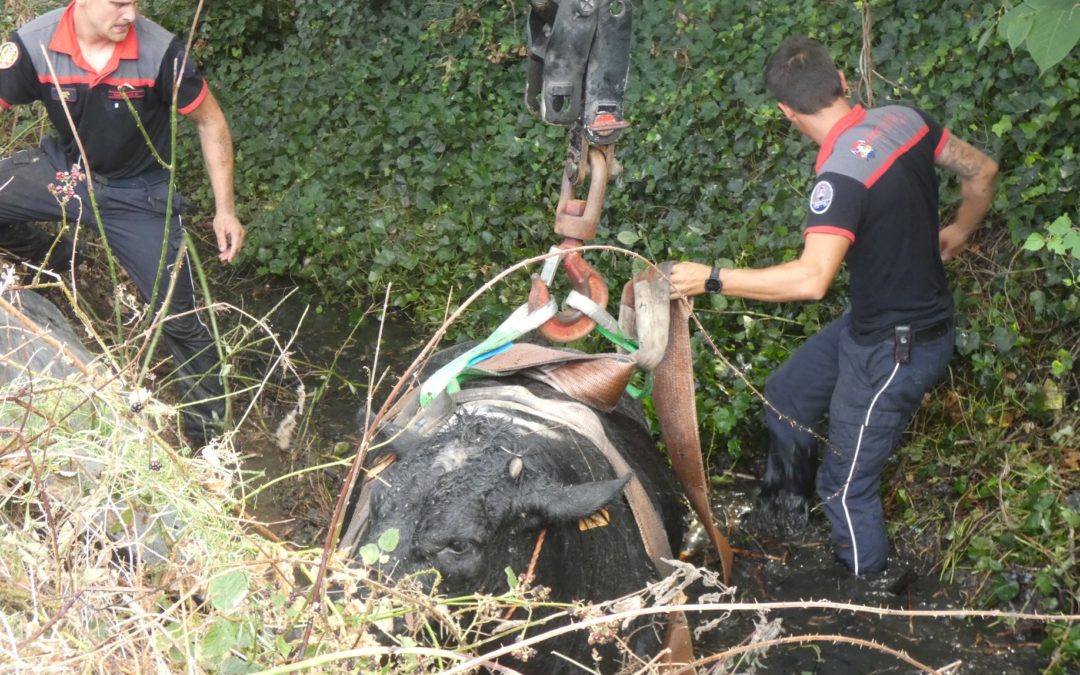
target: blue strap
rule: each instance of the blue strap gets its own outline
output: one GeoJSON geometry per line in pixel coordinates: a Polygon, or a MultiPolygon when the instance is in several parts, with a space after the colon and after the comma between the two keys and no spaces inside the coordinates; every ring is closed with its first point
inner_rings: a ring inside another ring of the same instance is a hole
{"type": "Polygon", "coordinates": [[[537,328],[555,315],[558,309],[554,299],[549,299],[548,303],[533,312],[529,311],[528,304],[521,305],[490,335],[486,339],[460,355],[431,375],[421,386],[420,407],[427,407],[441,392],[456,393],[459,389],[459,377],[466,368],[508,348],[512,342],[521,336],[537,328]]]}

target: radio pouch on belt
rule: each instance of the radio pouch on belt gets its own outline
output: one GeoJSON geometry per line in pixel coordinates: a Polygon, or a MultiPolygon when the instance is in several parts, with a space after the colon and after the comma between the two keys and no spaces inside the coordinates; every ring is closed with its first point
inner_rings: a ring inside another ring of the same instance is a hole
{"type": "Polygon", "coordinates": [[[896,326],[894,330],[894,341],[895,359],[898,364],[905,364],[909,362],[910,358],[912,339],[912,331],[910,325],[903,325],[901,326],[896,326]]]}

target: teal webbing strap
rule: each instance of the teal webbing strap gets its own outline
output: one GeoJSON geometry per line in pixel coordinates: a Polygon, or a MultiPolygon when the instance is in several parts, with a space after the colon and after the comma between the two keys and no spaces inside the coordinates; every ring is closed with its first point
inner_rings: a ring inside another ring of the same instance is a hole
{"type": "Polygon", "coordinates": [[[537,328],[554,316],[557,311],[557,303],[551,298],[546,305],[530,313],[527,303],[521,305],[487,338],[454,359],[430,376],[422,385],[419,400],[421,407],[427,407],[441,392],[456,393],[459,389],[458,377],[465,369],[486,357],[494,354],[496,350],[507,347],[513,340],[537,328]]]}

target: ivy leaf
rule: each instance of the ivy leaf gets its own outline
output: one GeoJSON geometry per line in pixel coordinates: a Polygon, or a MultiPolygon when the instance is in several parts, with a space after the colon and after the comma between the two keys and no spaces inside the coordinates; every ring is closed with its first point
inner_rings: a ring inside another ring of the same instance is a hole
{"type": "Polygon", "coordinates": [[[1062,215],[1047,227],[1047,231],[1054,237],[1063,237],[1072,229],[1072,223],[1067,215],[1062,215]]]}
{"type": "Polygon", "coordinates": [[[975,330],[959,331],[956,340],[956,347],[960,354],[965,356],[970,354],[977,350],[981,344],[981,338],[975,330]]]}
{"type": "Polygon", "coordinates": [[[249,578],[247,573],[241,569],[214,578],[208,585],[208,593],[211,604],[219,611],[227,614],[233,611],[247,593],[249,586],[249,578]]]}
{"type": "Polygon", "coordinates": [[[1011,330],[1001,326],[994,327],[991,337],[991,341],[1000,353],[1008,353],[1015,345],[1017,341],[1017,335],[1011,330]]]}
{"type": "Polygon", "coordinates": [[[1064,247],[1067,252],[1070,252],[1073,257],[1080,260],[1080,230],[1076,229],[1073,229],[1064,235],[1063,241],[1064,247]]]}
{"type": "Polygon", "coordinates": [[[392,552],[397,548],[399,541],[399,530],[395,528],[390,528],[381,534],[378,540],[378,546],[381,551],[386,552],[392,552]]]}
{"type": "Polygon", "coordinates": [[[992,131],[997,137],[1002,137],[1013,128],[1011,116],[1003,115],[998,122],[992,125],[992,131]]]}
{"type": "Polygon", "coordinates": [[[1073,8],[1073,0],[1028,0],[1028,4],[1037,11],[1025,42],[1040,71],[1044,72],[1062,60],[1080,39],[1080,11],[1073,8]]]}
{"type": "Polygon", "coordinates": [[[632,246],[640,240],[640,236],[635,232],[627,230],[622,230],[617,234],[617,238],[620,243],[628,247],[632,246]]]}
{"type": "Polygon", "coordinates": [[[378,545],[374,543],[370,543],[361,547],[359,551],[362,561],[367,566],[373,566],[378,561],[381,554],[381,551],[378,545]]]}
{"type": "Polygon", "coordinates": [[[1068,508],[1062,508],[1062,517],[1072,528],[1080,527],[1080,513],[1068,508]]]}

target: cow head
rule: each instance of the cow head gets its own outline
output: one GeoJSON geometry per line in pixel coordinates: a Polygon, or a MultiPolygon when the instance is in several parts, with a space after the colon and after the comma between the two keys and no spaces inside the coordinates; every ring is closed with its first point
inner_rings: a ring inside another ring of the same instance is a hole
{"type": "Polygon", "coordinates": [[[567,443],[574,445],[566,431],[526,431],[506,417],[459,412],[444,429],[428,439],[404,433],[373,454],[369,466],[394,458],[377,476],[371,477],[369,515],[361,545],[373,543],[391,529],[397,530],[397,546],[384,554],[379,570],[396,579],[417,574],[449,595],[478,592],[498,593],[506,590],[506,567],[519,574],[527,569],[541,530],[550,529],[576,531],[580,520],[619,500],[629,476],[614,479],[605,463],[578,451],[567,452],[567,443]]]}

